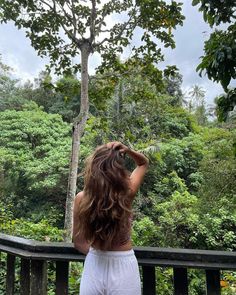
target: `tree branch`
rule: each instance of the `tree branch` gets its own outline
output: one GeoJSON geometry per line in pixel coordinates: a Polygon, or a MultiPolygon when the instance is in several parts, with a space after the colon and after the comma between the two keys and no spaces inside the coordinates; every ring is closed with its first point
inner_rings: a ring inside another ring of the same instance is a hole
{"type": "Polygon", "coordinates": [[[91,45],[92,43],[95,39],[95,21],[97,16],[96,7],[96,0],[91,0],[92,4],[91,14],[90,19],[90,37],[89,39],[91,45]]]}
{"type": "MultiPolygon", "coordinates": [[[[66,17],[67,19],[71,24],[73,28],[73,33],[70,35],[73,35],[74,38],[76,38],[76,28],[77,24],[74,12],[74,6],[72,9],[68,6],[68,2],[67,5],[70,10],[71,10],[72,14],[72,16],[66,12],[65,7],[64,9],[64,4],[59,3],[59,5],[62,11],[66,17]]],[[[54,0],[53,0],[54,2],[56,1],[54,0]]]]}
{"type": "MultiPolygon", "coordinates": [[[[114,36],[116,37],[105,38],[99,43],[95,44],[96,47],[98,47],[105,43],[106,42],[111,42],[118,41],[121,37],[125,31],[126,30],[127,30],[129,24],[130,26],[132,19],[133,21],[133,15],[130,15],[129,20],[121,25],[121,29],[118,35],[114,36]]],[[[137,24],[137,19],[132,25],[133,28],[135,28],[137,24]]],[[[106,32],[110,32],[111,33],[113,28],[114,28],[115,24],[110,30],[106,30],[106,32]]],[[[101,30],[100,31],[101,33],[101,30]]]]}
{"type": "Polygon", "coordinates": [[[74,36],[76,36],[76,32],[77,22],[76,17],[74,12],[75,10],[75,0],[70,1],[72,2],[72,7],[71,8],[73,20],[74,30],[74,36]]]}
{"type": "Polygon", "coordinates": [[[108,29],[106,30],[100,30],[101,33],[107,33],[108,32],[109,34],[110,30],[108,29]]]}
{"type": "MultiPolygon", "coordinates": [[[[101,28],[103,24],[104,20],[106,16],[105,11],[103,11],[101,18],[100,22],[99,20],[99,25],[97,29],[95,29],[95,35],[96,35],[100,34],[98,33],[101,32],[101,28]]],[[[107,30],[108,32],[111,30],[107,30]]]]}
{"type": "MultiPolygon", "coordinates": [[[[81,40],[77,39],[76,35],[71,33],[66,27],[62,21],[59,21],[65,32],[71,40],[75,42],[76,44],[80,44],[81,42],[81,40]]],[[[58,14],[58,12],[56,8],[56,1],[54,0],[52,0],[53,4],[53,6],[52,6],[47,2],[43,0],[39,0],[49,8],[55,12],[55,14],[58,14]]],[[[66,13],[66,17],[68,18],[68,14],[66,12],[64,12],[64,8],[63,11],[64,13],[66,13]]],[[[70,21],[71,23],[71,19],[69,19],[70,21]]]]}
{"type": "Polygon", "coordinates": [[[111,73],[104,74],[99,77],[97,76],[89,76],[89,81],[98,80],[103,80],[105,78],[112,78],[110,77],[120,78],[124,77],[124,75],[136,74],[140,74],[140,70],[139,69],[133,70],[132,69],[130,70],[124,71],[123,73],[109,72],[111,73]]]}

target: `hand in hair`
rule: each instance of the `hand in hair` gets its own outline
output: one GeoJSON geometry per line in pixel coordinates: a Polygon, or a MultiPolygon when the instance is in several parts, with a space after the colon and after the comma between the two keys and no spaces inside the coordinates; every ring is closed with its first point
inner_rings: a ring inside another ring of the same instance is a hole
{"type": "Polygon", "coordinates": [[[141,153],[137,152],[133,150],[132,150],[128,147],[122,143],[117,141],[113,141],[115,142],[110,142],[106,144],[107,148],[109,148],[117,150],[122,154],[128,154],[135,162],[138,166],[146,165],[147,166],[149,161],[147,157],[141,153]]]}
{"type": "Polygon", "coordinates": [[[132,172],[130,176],[130,188],[132,192],[133,197],[134,197],[140,186],[143,181],[144,175],[146,174],[149,162],[148,158],[143,154],[139,152],[133,150],[129,148],[120,142],[116,141],[112,142],[110,142],[105,145],[109,148],[115,149],[119,150],[121,154],[126,154],[131,158],[133,159],[137,166],[136,167],[132,172]]]}
{"type": "Polygon", "coordinates": [[[119,150],[121,154],[122,153],[126,153],[129,149],[129,147],[128,147],[122,143],[117,141],[113,141],[115,142],[110,142],[106,144],[107,148],[119,150]]]}

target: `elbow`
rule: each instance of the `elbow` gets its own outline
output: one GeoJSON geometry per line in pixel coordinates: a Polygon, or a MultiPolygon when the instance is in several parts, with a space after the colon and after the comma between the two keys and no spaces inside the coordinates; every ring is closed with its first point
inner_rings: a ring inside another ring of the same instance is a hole
{"type": "Polygon", "coordinates": [[[77,242],[72,243],[74,244],[74,247],[77,251],[82,252],[81,249],[81,245],[77,242]]]}
{"type": "Polygon", "coordinates": [[[81,253],[85,255],[89,252],[89,247],[91,246],[87,243],[83,243],[76,241],[74,243],[74,248],[81,253]]]}
{"type": "Polygon", "coordinates": [[[145,156],[144,160],[142,164],[139,166],[145,166],[147,169],[149,166],[149,159],[145,156]]]}

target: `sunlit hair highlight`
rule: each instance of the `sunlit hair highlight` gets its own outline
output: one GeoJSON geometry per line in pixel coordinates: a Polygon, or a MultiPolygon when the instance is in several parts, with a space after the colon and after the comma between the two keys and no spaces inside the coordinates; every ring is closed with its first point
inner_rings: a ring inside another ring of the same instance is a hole
{"type": "Polygon", "coordinates": [[[96,149],[94,153],[86,160],[84,175],[84,195],[80,202],[78,213],[78,234],[83,237],[89,242],[98,244],[100,249],[106,250],[112,247],[116,242],[118,237],[128,229],[129,225],[129,218],[131,213],[130,204],[129,176],[124,164],[124,160],[119,150],[108,148],[104,144],[96,149]]]}

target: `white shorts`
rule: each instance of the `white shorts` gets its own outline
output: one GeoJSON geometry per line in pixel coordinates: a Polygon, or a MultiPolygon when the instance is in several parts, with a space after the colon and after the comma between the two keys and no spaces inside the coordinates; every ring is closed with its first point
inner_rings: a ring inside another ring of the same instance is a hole
{"type": "Polygon", "coordinates": [[[90,248],[89,252],[86,257],[80,287],[80,295],[141,295],[141,287],[139,271],[137,260],[134,254],[133,249],[128,251],[103,251],[97,250],[90,248]]]}

